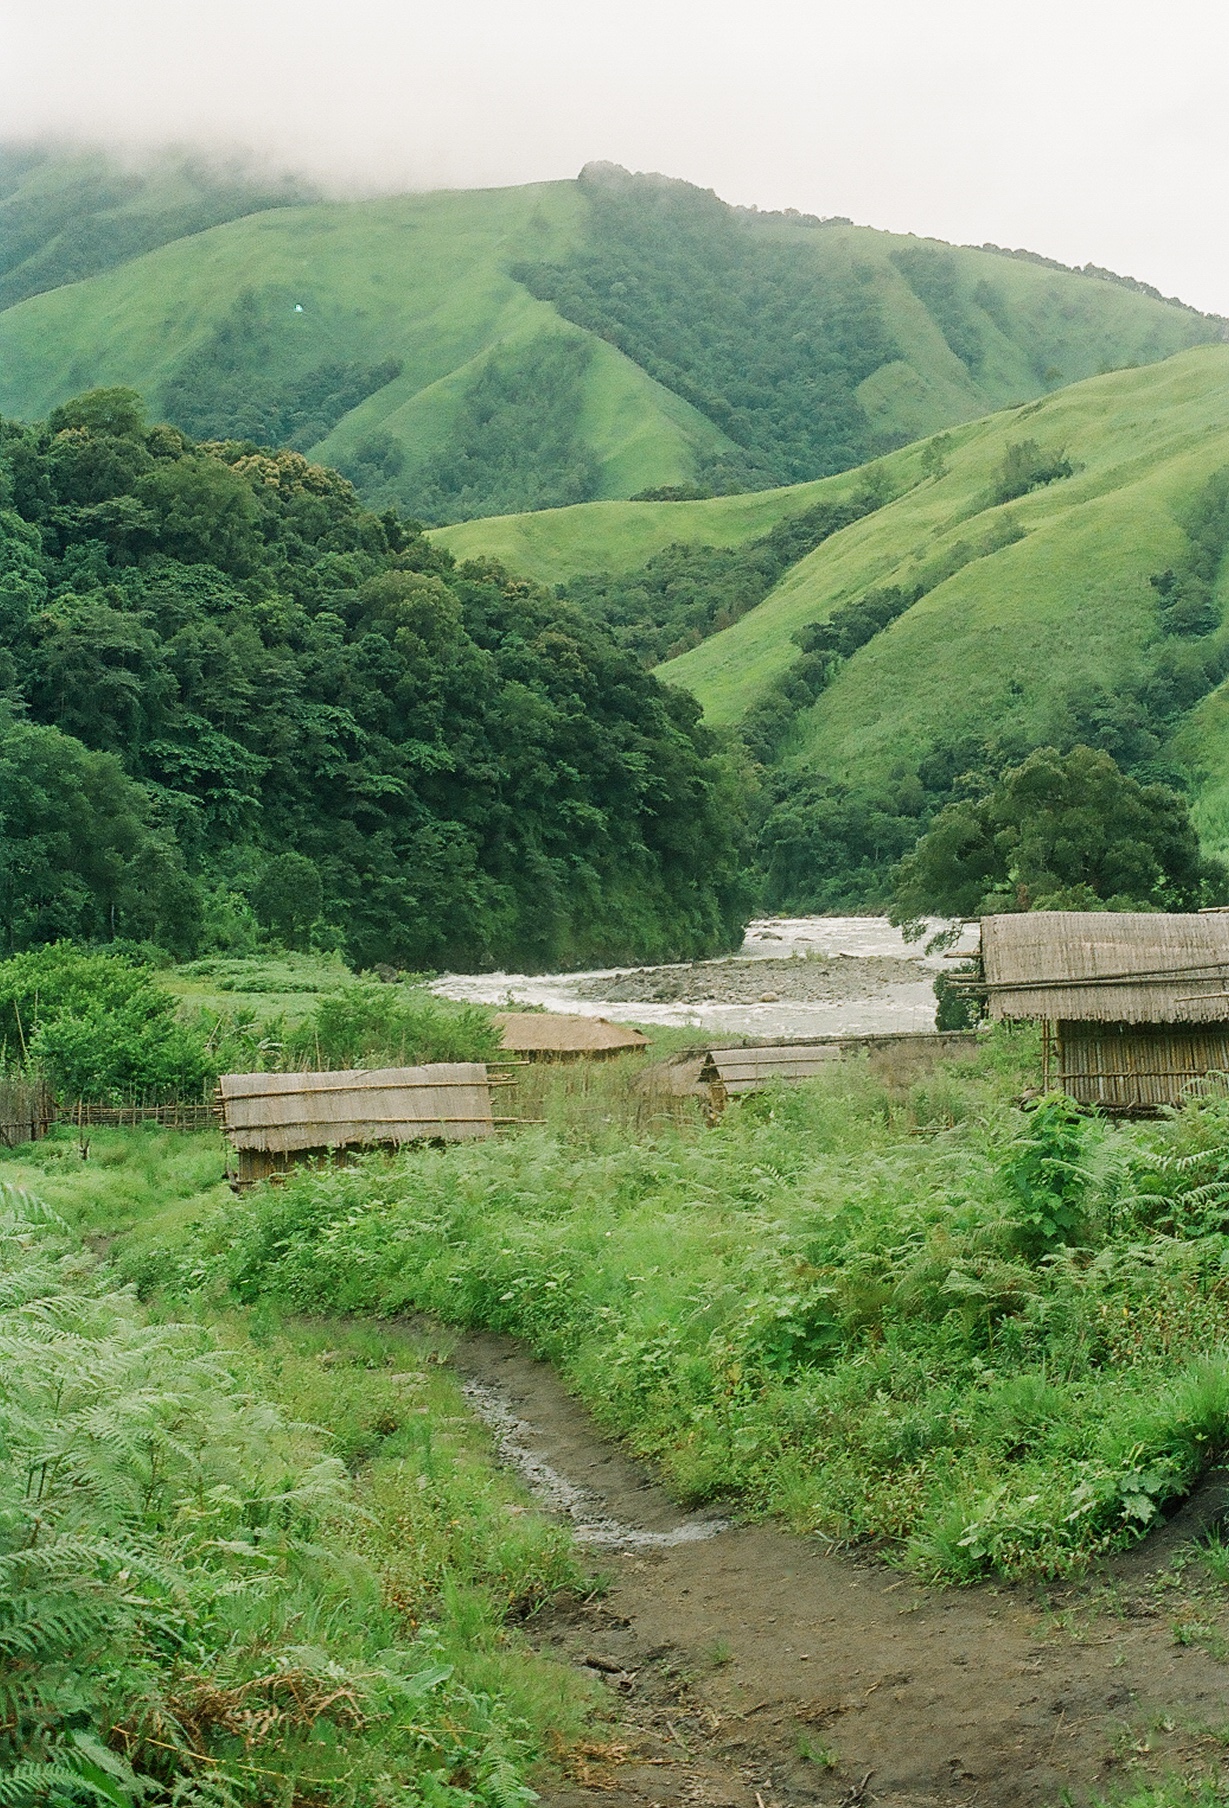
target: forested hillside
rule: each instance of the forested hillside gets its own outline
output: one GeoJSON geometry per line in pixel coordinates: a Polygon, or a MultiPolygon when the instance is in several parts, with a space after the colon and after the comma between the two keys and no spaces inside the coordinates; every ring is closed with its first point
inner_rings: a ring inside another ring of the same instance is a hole
{"type": "Polygon", "coordinates": [[[34,420],[91,384],[132,385],[151,410],[195,436],[284,444],[345,471],[368,504],[438,523],[662,491],[711,493],[815,479],[939,429],[1105,370],[1155,360],[1222,333],[1224,324],[1104,272],[1068,270],[1022,254],[956,247],[803,216],[734,208],[688,184],[591,164],[574,183],[325,203],[299,192],[179,166],[127,173],[98,159],[37,157],[26,151],[0,165],[0,412],[34,420]]]}
{"type": "Polygon", "coordinates": [[[1229,350],[1205,347],[1150,369],[1106,376],[896,454],[879,469],[895,498],[825,542],[788,572],[766,601],[661,670],[697,695],[710,722],[731,726],[773,772],[762,858],[778,869],[778,902],[883,900],[886,873],[939,808],[956,795],[984,792],[1003,769],[1039,746],[1102,748],[1135,776],[1189,788],[1206,849],[1221,854],[1229,847],[1224,797],[1227,716],[1220,687],[1229,672],[1229,632],[1223,624],[1229,558],[1229,350]]]}
{"type": "Polygon", "coordinates": [[[34,145],[0,145],[0,308],[109,269],[160,246],[239,217],[316,199],[312,185],[299,178],[262,175],[247,167],[212,164],[204,158],[164,158],[142,164],[122,164],[97,152],[79,150],[56,153],[34,145]]]}
{"type": "Polygon", "coordinates": [[[147,425],[137,395],[121,389],[88,393],[34,426],[0,423],[0,940],[8,951],[61,937],[150,940],[175,953],[245,944],[260,924],[293,945],[342,946],[356,962],[417,966],[665,958],[709,953],[739,936],[744,898],[735,843],[739,806],[689,697],[662,686],[574,608],[495,566],[455,562],[392,514],[364,511],[347,480],[293,452],[267,453],[238,440],[199,446],[173,427],[147,425]]]}

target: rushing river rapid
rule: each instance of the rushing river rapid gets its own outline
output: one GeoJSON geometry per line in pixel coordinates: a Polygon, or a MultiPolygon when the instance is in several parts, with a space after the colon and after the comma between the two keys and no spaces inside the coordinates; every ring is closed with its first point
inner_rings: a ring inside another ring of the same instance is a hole
{"type": "MultiPolygon", "coordinates": [[[[476,975],[442,975],[433,990],[452,999],[498,1005],[533,1005],[626,1021],[694,1027],[709,1033],[791,1038],[933,1029],[935,973],[951,962],[950,953],[925,954],[930,935],[948,925],[935,921],[926,936],[910,944],[882,917],[812,917],[756,919],[737,954],[702,962],[533,975],[499,972],[476,975]]],[[[954,952],[970,951],[977,930],[969,928],[954,952]]]]}

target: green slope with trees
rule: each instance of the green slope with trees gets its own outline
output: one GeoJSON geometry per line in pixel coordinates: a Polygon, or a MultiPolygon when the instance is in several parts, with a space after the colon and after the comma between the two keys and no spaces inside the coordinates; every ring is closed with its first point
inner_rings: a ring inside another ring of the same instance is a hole
{"type": "Polygon", "coordinates": [[[0,427],[0,938],[12,950],[59,938],[148,940],[175,953],[242,944],[259,923],[293,945],[344,946],[357,962],[423,966],[671,958],[715,951],[739,937],[744,907],[730,782],[686,693],[666,689],[576,609],[495,566],[461,566],[394,515],[365,512],[347,480],[293,452],[259,453],[241,441],[200,446],[172,427],[147,427],[136,393],[112,388],[69,402],[38,427],[0,427]]]}
{"type": "Polygon", "coordinates": [[[152,409],[196,436],[289,445],[346,471],[369,504],[440,522],[681,488],[718,491],[818,479],[913,438],[1108,368],[1152,361],[1222,332],[1224,324],[1105,273],[1072,271],[1020,254],[948,246],[800,216],[733,208],[688,184],[592,165],[574,182],[332,203],[179,165],[136,175],[81,156],[31,163],[14,152],[0,167],[0,305],[0,412],[33,420],[89,385],[132,385],[152,409]]]}
{"type": "Polygon", "coordinates": [[[1223,780],[1227,714],[1220,686],[1229,671],[1229,634],[1222,625],[1229,543],[1229,350],[1208,346],[1150,368],[1100,377],[1024,408],[991,417],[882,460],[878,475],[896,494],[873,514],[846,527],[793,567],[759,607],[660,669],[698,696],[710,721],[736,730],[769,773],[765,858],[793,874],[777,902],[883,900],[886,873],[939,810],[959,795],[985,795],[1002,772],[1040,746],[1101,748],[1137,779],[1189,787],[1206,849],[1223,853],[1229,840],[1223,780]]]}
{"type": "Polygon", "coordinates": [[[0,146],[0,309],[66,284],[79,282],[166,244],[238,217],[315,200],[313,185],[300,178],[270,175],[242,163],[182,155],[122,163],[95,150],[12,144],[0,146]]]}

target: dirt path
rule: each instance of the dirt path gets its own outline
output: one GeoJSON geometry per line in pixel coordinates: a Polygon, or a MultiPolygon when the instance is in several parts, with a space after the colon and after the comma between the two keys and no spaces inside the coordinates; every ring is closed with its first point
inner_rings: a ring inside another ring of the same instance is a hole
{"type": "Polygon", "coordinates": [[[856,1561],[773,1526],[727,1526],[682,1513],[642,1469],[599,1434],[551,1371],[507,1340],[479,1335],[458,1342],[453,1358],[506,1452],[548,1502],[571,1518],[608,1585],[600,1594],[533,1627],[539,1647],[589,1667],[611,1692],[611,1739],[581,1761],[573,1784],[550,1795],[549,1808],[702,1804],[770,1808],[812,1803],[911,1808],[973,1803],[1040,1808],[1114,1792],[1132,1778],[1214,1766],[1225,1726],[1229,1621],[1198,1562],[1175,1570],[1173,1534],[1094,1584],[1041,1597],[1010,1589],[927,1590],[872,1561],[856,1561]]]}

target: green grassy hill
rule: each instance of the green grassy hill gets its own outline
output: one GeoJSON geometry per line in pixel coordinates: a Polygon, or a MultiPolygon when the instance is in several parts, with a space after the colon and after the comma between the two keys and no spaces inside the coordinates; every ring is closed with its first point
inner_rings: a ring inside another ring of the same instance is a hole
{"type": "Polygon", "coordinates": [[[348,472],[368,500],[440,522],[625,497],[659,487],[757,488],[823,477],[915,437],[1112,367],[1153,361],[1221,333],[1223,324],[1129,284],[991,250],[960,249],[851,226],[734,209],[690,185],[593,166],[576,182],[329,203],[205,177],[185,164],[156,177],[121,177],[87,159],[24,163],[14,154],[0,168],[0,304],[0,412],[30,420],[90,385],[124,383],[139,388],[152,408],[199,436],[288,443],[348,472]]]}
{"type": "Polygon", "coordinates": [[[578,575],[599,570],[625,571],[637,566],[668,546],[681,543],[723,547],[740,547],[825,497],[847,496],[862,476],[856,471],[809,483],[698,500],[671,502],[604,501],[512,515],[483,518],[433,530],[431,537],[461,560],[483,557],[495,559],[546,584],[558,584],[578,575]]]}
{"type": "MultiPolygon", "coordinates": [[[[1136,729],[1137,757],[1109,745],[1123,761],[1186,776],[1196,792],[1196,816],[1206,843],[1218,852],[1229,847],[1229,688],[1213,688],[1227,667],[1224,628],[1194,636],[1164,633],[1155,575],[1183,567],[1190,551],[1184,525],[1203,485],[1229,465],[1229,348],[1205,346],[1146,369],[1100,376],[1039,402],[964,426],[947,437],[942,475],[925,476],[926,445],[911,446],[883,461],[897,498],[834,536],[790,571],[766,600],[732,626],[659,669],[662,676],[693,691],[716,726],[747,723],[796,667],[807,629],[867,594],[890,586],[925,593],[843,663],[813,703],[796,711],[778,751],[783,769],[822,775],[862,794],[900,795],[942,750],[987,737],[1020,748],[1113,732],[1126,745],[1136,729]],[[1025,441],[1068,457],[1074,472],[1005,504],[994,500],[1009,447],[1025,441]]],[[[1229,596],[1224,542],[1213,587],[1217,617],[1229,596]]]]}
{"type": "Polygon", "coordinates": [[[57,152],[38,146],[0,145],[0,308],[109,269],[160,246],[240,216],[315,199],[311,185],[298,178],[271,177],[241,165],[231,166],[185,156],[123,166],[90,149],[57,152]]]}

